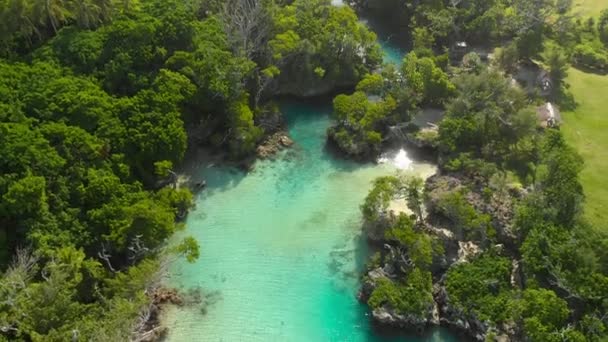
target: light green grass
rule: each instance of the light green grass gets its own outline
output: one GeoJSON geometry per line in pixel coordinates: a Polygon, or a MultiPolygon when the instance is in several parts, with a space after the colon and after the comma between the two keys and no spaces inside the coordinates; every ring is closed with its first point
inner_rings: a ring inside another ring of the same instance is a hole
{"type": "Polygon", "coordinates": [[[578,150],[585,160],[585,166],[581,176],[586,196],[585,215],[594,226],[601,229],[608,229],[608,76],[604,76],[587,73],[572,68],[569,72],[568,83],[576,101],[580,105],[572,112],[563,113],[564,120],[563,131],[566,137],[578,150]]]}
{"type": "Polygon", "coordinates": [[[597,17],[603,9],[608,9],[608,0],[575,0],[573,9],[575,13],[579,14],[583,16],[592,16],[597,17]]]}

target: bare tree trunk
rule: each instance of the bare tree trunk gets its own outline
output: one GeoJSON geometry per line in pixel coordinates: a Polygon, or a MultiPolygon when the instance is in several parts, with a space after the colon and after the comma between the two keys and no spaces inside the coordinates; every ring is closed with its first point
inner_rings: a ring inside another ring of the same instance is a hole
{"type": "Polygon", "coordinates": [[[51,13],[51,3],[50,5],[51,0],[46,0],[46,11],[50,22],[52,27],[55,34],[57,33],[57,26],[53,17],[51,13]]]}
{"type": "Polygon", "coordinates": [[[261,0],[229,0],[225,3],[222,15],[225,30],[231,41],[234,52],[238,55],[241,55],[253,60],[265,46],[269,36],[269,19],[261,0]]]}
{"type": "Polygon", "coordinates": [[[98,253],[98,257],[106,262],[107,265],[110,270],[115,273],[118,272],[113,267],[110,260],[111,256],[112,255],[107,254],[107,252],[104,244],[102,242],[102,251],[99,251],[98,253]]]}

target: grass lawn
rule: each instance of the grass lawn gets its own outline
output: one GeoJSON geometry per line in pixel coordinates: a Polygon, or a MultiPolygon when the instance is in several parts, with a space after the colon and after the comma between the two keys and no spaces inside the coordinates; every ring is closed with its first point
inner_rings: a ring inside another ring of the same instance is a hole
{"type": "Polygon", "coordinates": [[[574,0],[573,10],[574,12],[583,16],[593,16],[597,17],[602,10],[608,8],[608,1],[604,0],[574,0]]]}
{"type": "Polygon", "coordinates": [[[585,213],[588,219],[593,223],[596,228],[608,229],[608,76],[603,76],[587,73],[571,68],[569,72],[568,82],[578,106],[573,112],[567,112],[563,113],[565,123],[562,128],[566,137],[578,150],[585,160],[585,167],[581,177],[586,195],[586,202],[585,213]]]}

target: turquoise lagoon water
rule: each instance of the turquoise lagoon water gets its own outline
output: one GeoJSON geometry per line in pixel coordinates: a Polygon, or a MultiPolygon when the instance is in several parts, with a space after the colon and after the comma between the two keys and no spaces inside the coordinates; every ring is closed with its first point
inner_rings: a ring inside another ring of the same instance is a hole
{"type": "Polygon", "coordinates": [[[208,180],[208,188],[196,198],[196,209],[189,215],[186,233],[195,236],[201,244],[201,258],[194,264],[181,263],[173,267],[171,283],[182,288],[201,287],[208,303],[203,311],[199,307],[175,308],[167,312],[165,321],[170,329],[168,341],[354,341],[454,341],[444,330],[435,330],[425,337],[387,336],[376,331],[370,324],[368,309],[356,300],[360,274],[368,252],[365,242],[361,235],[361,219],[359,207],[376,177],[393,174],[400,169],[425,176],[435,171],[432,165],[410,161],[403,150],[390,153],[383,159],[387,163],[363,165],[335,158],[325,148],[325,132],[330,123],[328,106],[292,102],[282,105],[287,116],[290,133],[297,144],[273,161],[260,161],[248,175],[234,169],[211,164],[202,164],[194,169],[195,175],[208,180]]]}

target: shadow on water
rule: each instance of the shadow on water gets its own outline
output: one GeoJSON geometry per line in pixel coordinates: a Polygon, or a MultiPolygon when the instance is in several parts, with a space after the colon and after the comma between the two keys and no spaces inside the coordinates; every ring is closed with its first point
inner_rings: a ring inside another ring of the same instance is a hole
{"type": "Polygon", "coordinates": [[[216,165],[209,164],[204,166],[200,171],[207,183],[207,187],[199,194],[202,196],[212,196],[217,193],[226,191],[235,187],[245,178],[247,174],[235,167],[223,165],[216,165]]]}
{"type": "Polygon", "coordinates": [[[396,51],[400,51],[404,56],[407,51],[412,50],[412,41],[410,35],[403,32],[409,32],[409,30],[401,30],[403,23],[399,18],[392,18],[381,12],[368,11],[368,12],[362,14],[362,20],[372,31],[376,33],[378,40],[383,46],[384,50],[388,47],[396,51]]]}

